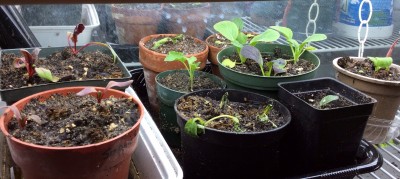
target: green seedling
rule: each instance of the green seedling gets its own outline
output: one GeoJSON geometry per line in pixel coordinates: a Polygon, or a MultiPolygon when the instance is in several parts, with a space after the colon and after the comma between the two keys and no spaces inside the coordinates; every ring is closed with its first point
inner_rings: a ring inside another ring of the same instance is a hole
{"type": "Polygon", "coordinates": [[[290,48],[292,52],[293,58],[294,63],[297,63],[299,61],[300,57],[306,50],[311,51],[316,49],[315,47],[308,45],[312,42],[314,42],[321,41],[327,39],[327,36],[324,34],[314,34],[305,39],[304,41],[299,44],[296,40],[293,39],[293,33],[291,29],[286,27],[276,26],[271,26],[270,28],[278,32],[283,35],[286,39],[286,41],[290,47],[290,48]]]}
{"type": "Polygon", "coordinates": [[[319,105],[319,107],[322,107],[330,103],[339,99],[339,96],[335,95],[328,95],[326,96],[320,100],[319,105]]]}
{"type": "Polygon", "coordinates": [[[155,42],[151,48],[152,50],[156,50],[157,49],[162,45],[168,42],[172,42],[174,44],[178,42],[178,41],[183,39],[183,34],[180,34],[174,37],[166,37],[159,40],[155,42]]]}
{"type": "Polygon", "coordinates": [[[197,58],[193,56],[189,57],[186,57],[182,52],[170,51],[164,61],[179,61],[182,63],[183,63],[189,74],[190,87],[190,91],[193,91],[194,75],[195,71],[198,69],[199,69],[200,62],[196,62],[197,58]]]}
{"type": "MultiPolygon", "coordinates": [[[[246,35],[246,34],[242,32],[244,25],[243,21],[239,18],[236,18],[231,21],[222,21],[217,23],[213,26],[215,30],[231,42],[232,45],[235,46],[236,50],[239,55],[241,62],[239,63],[245,63],[246,59],[246,58],[240,55],[240,52],[243,47],[247,42],[250,37],[254,36],[252,35],[246,35]]],[[[255,36],[250,40],[249,45],[254,46],[258,43],[261,42],[271,42],[275,41],[279,38],[280,34],[273,30],[269,29],[264,32],[260,34],[255,36]]]]}
{"type": "Polygon", "coordinates": [[[221,115],[214,117],[206,121],[203,119],[199,117],[196,117],[191,119],[186,122],[184,129],[185,133],[193,137],[198,137],[199,134],[204,134],[205,132],[205,127],[209,127],[207,126],[213,121],[220,118],[227,118],[231,120],[233,123],[235,132],[236,131],[240,131],[239,124],[239,119],[236,117],[229,115],[221,115]]]}
{"type": "Polygon", "coordinates": [[[373,62],[375,71],[379,71],[381,69],[385,69],[387,71],[389,70],[392,63],[393,63],[392,54],[393,51],[400,38],[400,37],[393,42],[386,55],[386,57],[367,57],[373,62]]]}
{"type": "Polygon", "coordinates": [[[53,82],[56,82],[60,79],[57,77],[52,75],[51,71],[47,69],[43,68],[35,68],[35,70],[38,76],[43,79],[53,82]]]}
{"type": "Polygon", "coordinates": [[[273,127],[273,128],[277,128],[277,125],[273,122],[270,120],[268,116],[273,107],[273,106],[274,105],[270,104],[266,106],[263,112],[264,113],[262,113],[259,115],[258,116],[259,120],[264,123],[271,123],[273,127]]]}

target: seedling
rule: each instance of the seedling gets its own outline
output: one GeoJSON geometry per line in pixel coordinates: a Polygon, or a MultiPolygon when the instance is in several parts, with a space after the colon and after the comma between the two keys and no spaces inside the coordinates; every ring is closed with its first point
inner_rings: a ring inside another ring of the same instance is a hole
{"type": "Polygon", "coordinates": [[[227,105],[229,102],[228,95],[229,95],[227,91],[222,97],[219,105],[220,109],[224,109],[227,105]]]}
{"type": "Polygon", "coordinates": [[[280,59],[273,60],[266,63],[268,70],[267,72],[264,72],[264,61],[260,52],[257,48],[252,46],[246,45],[241,49],[240,54],[244,57],[255,61],[258,63],[263,76],[271,76],[272,68],[274,71],[274,75],[281,73],[285,73],[286,71],[285,67],[286,65],[286,60],[280,58],[280,59]]]}
{"type": "MultiPolygon", "coordinates": [[[[219,22],[214,25],[214,29],[222,35],[231,42],[232,45],[236,47],[237,55],[238,53],[242,64],[246,62],[246,58],[240,55],[240,52],[244,45],[245,44],[247,43],[249,36],[242,32],[244,25],[243,21],[239,18],[236,18],[231,21],[223,21],[219,22]]],[[[260,34],[255,36],[250,40],[249,45],[254,46],[258,43],[261,42],[271,42],[275,41],[279,38],[280,34],[273,30],[269,29],[264,32],[260,34]]]]}
{"type": "Polygon", "coordinates": [[[400,37],[393,42],[386,55],[386,57],[367,57],[373,62],[375,71],[379,71],[381,69],[385,69],[387,71],[389,70],[391,65],[393,61],[392,57],[392,53],[394,49],[400,38],[400,37]]]}
{"type": "Polygon", "coordinates": [[[83,96],[87,95],[91,93],[97,93],[96,98],[97,98],[97,102],[100,104],[102,99],[105,97],[109,89],[113,87],[126,87],[132,84],[133,80],[128,80],[130,81],[122,82],[110,81],[107,85],[105,89],[97,91],[95,87],[87,87],[82,90],[76,94],[79,96],[83,96]]]}
{"type": "Polygon", "coordinates": [[[30,83],[33,79],[33,76],[35,72],[35,62],[38,58],[39,53],[41,49],[37,48],[36,48],[31,52],[33,53],[29,53],[27,50],[23,49],[20,49],[20,51],[23,55],[25,57],[20,58],[16,58],[13,63],[13,66],[16,68],[26,67],[26,68],[28,75],[28,80],[30,83]]]}
{"type": "Polygon", "coordinates": [[[273,107],[273,106],[274,105],[270,104],[266,106],[263,112],[264,113],[262,113],[259,115],[258,116],[259,120],[264,123],[271,123],[273,127],[273,128],[277,128],[277,125],[273,122],[270,120],[268,116],[273,107]]]}
{"type": "Polygon", "coordinates": [[[240,131],[239,124],[239,119],[236,117],[229,115],[220,115],[215,117],[214,117],[206,121],[203,119],[199,117],[196,117],[191,119],[186,122],[184,130],[187,134],[193,137],[198,137],[199,134],[204,134],[205,132],[205,127],[207,127],[215,120],[221,118],[227,118],[231,120],[233,123],[235,132],[236,131],[240,131]]]}
{"type": "Polygon", "coordinates": [[[73,33],[69,32],[67,32],[67,34],[68,40],[67,38],[68,44],[73,54],[75,55],[77,54],[85,48],[89,46],[95,45],[102,46],[108,48],[111,52],[113,56],[114,64],[117,56],[115,51],[107,44],[99,42],[90,42],[82,46],[81,48],[77,49],[78,35],[82,33],[85,28],[85,26],[81,23],[79,24],[77,24],[75,28],[73,33]],[[73,48],[70,43],[71,40],[74,44],[73,48]]]}
{"type": "Polygon", "coordinates": [[[43,68],[35,68],[35,70],[39,77],[46,80],[53,82],[56,82],[60,79],[57,77],[52,75],[51,71],[47,69],[43,68]]]}
{"type": "Polygon", "coordinates": [[[322,107],[330,103],[339,99],[339,96],[335,95],[328,95],[324,97],[324,99],[323,97],[319,103],[319,107],[322,107]]]}
{"type": "Polygon", "coordinates": [[[314,42],[321,41],[327,39],[327,36],[324,34],[314,34],[305,39],[304,41],[299,44],[296,40],[293,39],[293,33],[291,29],[286,27],[276,26],[271,26],[270,28],[282,34],[286,39],[286,41],[290,47],[290,48],[292,52],[294,64],[298,62],[300,57],[306,50],[311,51],[316,49],[315,47],[308,45],[312,42],[314,42]]]}
{"type": "Polygon", "coordinates": [[[18,121],[18,126],[19,124],[20,129],[22,129],[26,126],[27,122],[28,119],[33,121],[39,124],[40,124],[44,123],[42,122],[40,117],[36,115],[29,115],[28,117],[22,114],[19,109],[15,106],[2,106],[0,109],[4,108],[8,108],[13,112],[14,116],[18,121]]]}
{"type": "Polygon", "coordinates": [[[168,42],[170,42],[174,44],[178,42],[178,41],[183,39],[183,34],[180,34],[174,37],[166,37],[159,40],[154,43],[151,49],[154,50],[158,49],[160,46],[168,42]]]}
{"type": "Polygon", "coordinates": [[[193,56],[189,57],[186,57],[182,52],[170,51],[164,61],[179,61],[182,63],[183,63],[189,74],[190,86],[190,91],[193,91],[194,75],[195,71],[198,69],[199,69],[200,62],[196,62],[197,58],[193,56]]]}

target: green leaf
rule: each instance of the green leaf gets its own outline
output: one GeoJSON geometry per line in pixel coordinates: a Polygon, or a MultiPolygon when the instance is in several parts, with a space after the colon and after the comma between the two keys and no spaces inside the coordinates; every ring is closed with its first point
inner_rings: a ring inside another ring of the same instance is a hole
{"type": "Polygon", "coordinates": [[[45,79],[52,82],[56,82],[60,79],[58,77],[52,76],[52,74],[50,70],[43,68],[35,68],[36,73],[37,73],[40,78],[45,79]]]}
{"type": "Polygon", "coordinates": [[[290,46],[292,46],[296,48],[298,48],[300,44],[295,40],[293,39],[291,39],[287,41],[292,45],[290,46]]]}
{"type": "Polygon", "coordinates": [[[214,29],[222,35],[227,39],[231,41],[235,41],[236,39],[239,34],[239,30],[236,24],[230,21],[222,21],[220,22],[219,22],[214,25],[214,29]]]}
{"type": "Polygon", "coordinates": [[[232,45],[238,48],[242,48],[243,46],[243,44],[242,44],[236,40],[234,40],[233,42],[232,40],[232,45]]]}
{"type": "Polygon", "coordinates": [[[304,50],[312,51],[317,49],[317,48],[312,46],[308,46],[304,48],[306,49],[304,50]]]}
{"type": "Polygon", "coordinates": [[[248,36],[247,38],[247,35],[242,32],[240,32],[237,38],[237,41],[241,44],[246,44],[247,40],[248,36]]]}
{"type": "Polygon", "coordinates": [[[292,39],[293,37],[293,33],[291,29],[286,27],[278,26],[271,26],[270,28],[275,30],[282,34],[287,40],[292,39]]]}
{"type": "Polygon", "coordinates": [[[242,19],[240,18],[235,18],[231,20],[233,21],[231,22],[235,23],[238,28],[239,31],[242,31],[244,27],[244,23],[242,19]]]}
{"type": "Polygon", "coordinates": [[[335,95],[328,95],[321,99],[320,103],[319,101],[319,106],[321,107],[326,105],[333,101],[338,100],[339,98],[339,96],[335,95]]]}
{"type": "Polygon", "coordinates": [[[198,137],[198,134],[200,134],[204,133],[204,121],[202,119],[198,118],[194,118],[189,120],[188,120],[185,125],[184,130],[187,134],[193,137],[198,137]],[[196,123],[199,122],[200,124],[196,123]]]}
{"type": "Polygon", "coordinates": [[[229,59],[224,59],[221,64],[226,67],[230,68],[234,68],[236,64],[236,63],[229,59]]]}
{"type": "Polygon", "coordinates": [[[165,61],[180,61],[184,63],[184,62],[186,59],[186,58],[182,52],[170,51],[164,60],[165,61]]]}
{"type": "MultiPolygon", "coordinates": [[[[192,57],[187,58],[187,61],[190,66],[192,64],[198,59],[194,56],[190,56],[192,57]]],[[[185,58],[185,57],[184,56],[184,58],[185,58]]]]}
{"type": "Polygon", "coordinates": [[[266,65],[268,69],[267,74],[266,72],[265,76],[271,76],[271,73],[273,68],[274,62],[270,61],[266,63],[266,65]]]}
{"type": "Polygon", "coordinates": [[[277,40],[280,36],[280,34],[276,31],[269,29],[267,30],[261,34],[260,34],[256,36],[250,41],[250,45],[254,46],[259,42],[272,42],[277,40]]]}
{"type": "Polygon", "coordinates": [[[324,34],[314,34],[305,39],[302,43],[305,43],[303,44],[307,43],[321,41],[327,39],[327,36],[324,34]]]}
{"type": "Polygon", "coordinates": [[[167,42],[173,40],[169,37],[165,37],[165,38],[159,40],[155,42],[152,48],[150,49],[155,50],[159,48],[159,47],[167,42]]]}
{"type": "Polygon", "coordinates": [[[390,66],[391,65],[393,61],[392,57],[367,57],[373,62],[374,66],[376,72],[377,71],[381,69],[389,70],[390,66]]]}

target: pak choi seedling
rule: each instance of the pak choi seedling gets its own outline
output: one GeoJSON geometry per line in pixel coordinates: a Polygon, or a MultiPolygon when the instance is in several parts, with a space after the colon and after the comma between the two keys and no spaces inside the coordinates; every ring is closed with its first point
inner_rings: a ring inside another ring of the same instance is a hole
{"type": "Polygon", "coordinates": [[[261,122],[267,123],[271,123],[273,127],[273,128],[277,128],[277,125],[269,119],[268,114],[269,116],[271,109],[272,111],[273,106],[274,105],[270,104],[266,106],[263,112],[263,114],[262,112],[259,116],[258,114],[258,117],[261,122]]]}
{"type": "MultiPolygon", "coordinates": [[[[286,71],[285,67],[286,65],[286,60],[280,58],[280,59],[273,60],[268,62],[265,64],[261,54],[259,50],[255,47],[247,45],[241,49],[240,54],[245,58],[253,60],[257,62],[259,66],[263,76],[271,76],[272,68],[274,71],[274,75],[281,73],[285,73],[286,71]],[[268,71],[264,72],[264,65],[267,65],[268,71]]],[[[225,63],[229,63],[228,59],[225,63]]]]}
{"type": "Polygon", "coordinates": [[[160,46],[166,43],[170,42],[174,44],[178,42],[178,41],[183,39],[183,34],[180,34],[174,37],[166,37],[159,40],[154,43],[151,49],[154,50],[158,49],[160,46]]]}
{"type": "Polygon", "coordinates": [[[196,117],[191,119],[186,122],[184,129],[185,133],[193,137],[198,137],[199,134],[204,134],[205,132],[205,127],[209,127],[209,124],[217,119],[222,118],[227,118],[233,122],[235,132],[236,131],[240,131],[239,124],[239,119],[236,117],[229,115],[220,115],[207,120],[207,121],[199,117],[196,117]]]}
{"type": "Polygon", "coordinates": [[[193,91],[194,75],[195,71],[198,69],[199,69],[200,62],[196,62],[197,58],[193,56],[189,57],[186,57],[182,52],[170,51],[164,61],[179,61],[182,63],[183,63],[189,74],[190,87],[190,91],[193,91]]]}
{"type": "Polygon", "coordinates": [[[325,106],[330,103],[339,99],[339,96],[335,95],[328,95],[326,96],[320,100],[319,105],[319,107],[321,107],[325,106]]]}
{"type": "Polygon", "coordinates": [[[106,95],[108,90],[113,87],[126,87],[132,84],[133,80],[128,80],[130,81],[122,82],[110,81],[107,85],[105,89],[97,91],[95,87],[87,87],[82,90],[75,95],[82,96],[84,96],[89,94],[92,93],[97,93],[96,97],[97,99],[97,101],[100,105],[102,98],[103,100],[106,95]]]}

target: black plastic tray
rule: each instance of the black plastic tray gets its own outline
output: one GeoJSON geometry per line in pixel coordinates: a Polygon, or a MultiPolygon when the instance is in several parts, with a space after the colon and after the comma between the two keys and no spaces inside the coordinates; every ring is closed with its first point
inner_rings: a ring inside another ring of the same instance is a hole
{"type": "MultiPolygon", "coordinates": [[[[352,178],[360,174],[368,173],[377,170],[382,166],[383,162],[383,158],[382,156],[373,145],[366,141],[362,140],[356,156],[356,160],[355,164],[351,165],[345,166],[338,168],[329,169],[312,173],[308,173],[300,176],[292,177],[295,178],[352,178]]],[[[151,109],[149,105],[148,100],[144,77],[143,70],[144,69],[140,68],[129,71],[132,75],[133,82],[132,86],[147,109],[151,109]]],[[[211,67],[208,63],[203,71],[209,72],[211,71],[211,67]]],[[[283,177],[286,178],[292,178],[290,177],[283,177]]]]}

